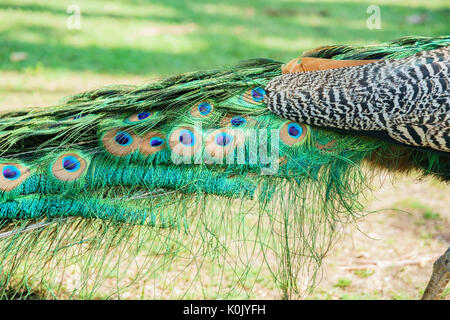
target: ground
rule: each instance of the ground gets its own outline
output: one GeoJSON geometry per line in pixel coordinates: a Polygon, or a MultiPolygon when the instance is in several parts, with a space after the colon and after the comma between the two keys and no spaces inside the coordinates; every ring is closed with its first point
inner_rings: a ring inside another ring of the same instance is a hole
{"type": "MultiPolygon", "coordinates": [[[[190,1],[142,0],[105,1],[78,0],[3,0],[0,5],[0,110],[57,104],[58,100],[68,95],[109,84],[141,84],[164,76],[200,69],[217,68],[249,58],[263,57],[281,61],[287,61],[314,47],[331,44],[374,44],[408,35],[436,36],[449,34],[450,8],[446,0],[320,1],[260,1],[232,0],[220,3],[203,0],[190,1]],[[381,29],[369,29],[365,23],[369,16],[367,10],[370,5],[379,5],[381,17],[381,29]],[[73,22],[73,4],[81,10],[80,29],[69,29],[67,24],[73,22]]],[[[367,203],[367,210],[372,211],[359,224],[359,229],[349,227],[326,261],[326,272],[317,288],[308,298],[315,299],[415,299],[420,296],[430,275],[433,260],[443,253],[450,242],[448,195],[449,186],[433,179],[418,182],[415,176],[400,178],[392,185],[387,177],[385,182],[367,203]]],[[[271,287],[262,285],[251,298],[279,298],[271,287]]]]}
{"type": "MultiPolygon", "coordinates": [[[[413,176],[397,179],[394,183],[384,180],[381,188],[374,193],[371,202],[367,207],[368,215],[358,224],[359,230],[355,227],[349,227],[326,261],[326,275],[310,298],[316,299],[417,299],[421,297],[431,274],[433,262],[444,253],[450,243],[450,210],[448,206],[448,185],[433,179],[418,182],[413,176]]],[[[444,294],[450,300],[450,291],[448,287],[444,294]]]]}

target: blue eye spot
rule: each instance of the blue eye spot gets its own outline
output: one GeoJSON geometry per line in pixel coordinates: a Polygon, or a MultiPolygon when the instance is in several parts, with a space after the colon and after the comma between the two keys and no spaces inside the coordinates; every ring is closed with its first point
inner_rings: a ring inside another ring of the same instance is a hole
{"type": "Polygon", "coordinates": [[[233,138],[231,135],[224,132],[217,134],[215,138],[216,144],[220,146],[224,147],[230,144],[233,138]]]}
{"type": "Polygon", "coordinates": [[[260,87],[255,87],[257,88],[252,89],[251,93],[252,97],[255,102],[260,102],[262,101],[265,94],[266,93],[264,89],[260,87]]]}
{"type": "Polygon", "coordinates": [[[77,115],[73,117],[73,120],[76,120],[83,117],[87,116],[87,114],[79,114],[81,115],[77,115]]]}
{"type": "Polygon", "coordinates": [[[55,124],[48,127],[48,129],[50,129],[57,128],[62,126],[62,124],[55,124]]]}
{"type": "Polygon", "coordinates": [[[129,133],[122,131],[118,131],[115,136],[115,142],[122,146],[126,146],[130,145],[133,141],[133,139],[129,133]]]}
{"type": "Polygon", "coordinates": [[[149,112],[142,112],[137,115],[138,120],[143,120],[149,117],[152,114],[149,112]]]}
{"type": "Polygon", "coordinates": [[[240,116],[236,116],[232,118],[230,122],[233,127],[238,127],[244,125],[247,121],[246,119],[240,116]]]}
{"type": "Polygon", "coordinates": [[[150,145],[153,147],[157,147],[163,144],[164,143],[164,139],[163,139],[159,137],[154,137],[150,139],[150,145]]]}
{"type": "Polygon", "coordinates": [[[67,156],[62,159],[62,164],[64,169],[71,172],[75,172],[79,170],[81,165],[80,166],[80,162],[76,157],[72,156],[67,156]]]}
{"type": "Polygon", "coordinates": [[[192,131],[185,129],[181,131],[179,136],[179,140],[183,145],[188,146],[193,146],[195,143],[195,136],[192,131]]]}
{"type": "Polygon", "coordinates": [[[149,111],[142,111],[144,112],[137,113],[132,115],[125,119],[125,122],[128,123],[132,124],[148,119],[152,116],[153,113],[149,111]]]}
{"type": "Polygon", "coordinates": [[[296,138],[300,137],[302,135],[303,131],[302,127],[298,124],[296,123],[292,123],[288,125],[288,133],[291,137],[296,138]]]}
{"type": "Polygon", "coordinates": [[[203,116],[207,115],[211,112],[212,108],[211,104],[207,102],[203,102],[198,104],[198,109],[199,113],[203,116]]]}
{"type": "Polygon", "coordinates": [[[9,180],[15,180],[20,177],[21,173],[19,169],[16,167],[12,165],[8,165],[3,168],[3,177],[9,180]]]}

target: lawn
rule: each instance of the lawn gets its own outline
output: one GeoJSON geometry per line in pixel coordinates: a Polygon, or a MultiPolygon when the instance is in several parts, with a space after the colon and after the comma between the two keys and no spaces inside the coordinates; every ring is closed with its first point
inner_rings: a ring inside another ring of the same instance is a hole
{"type": "MultiPolygon", "coordinates": [[[[284,62],[293,59],[306,50],[319,46],[333,44],[374,44],[409,35],[434,36],[450,34],[450,5],[447,0],[332,1],[320,0],[289,1],[235,0],[220,1],[193,0],[189,1],[159,0],[1,0],[0,8],[0,111],[26,107],[50,105],[71,94],[109,84],[141,84],[166,76],[194,70],[216,68],[234,64],[243,59],[262,57],[284,62]],[[381,29],[368,29],[366,23],[370,15],[366,12],[369,5],[378,5],[381,13],[381,29]],[[80,29],[67,28],[75,17],[67,8],[81,9],[80,29]]],[[[411,299],[419,297],[431,272],[432,259],[443,252],[450,242],[450,212],[448,208],[448,186],[433,180],[418,183],[411,177],[403,179],[401,188],[386,187],[375,194],[367,206],[378,213],[365,218],[360,227],[369,237],[350,227],[327,261],[326,274],[310,299],[411,299]]],[[[255,289],[249,298],[279,298],[270,281],[263,280],[255,289]]],[[[129,297],[141,297],[144,290],[139,288],[129,297]]],[[[188,297],[202,297],[201,291],[191,293],[188,297]]]]}
{"type": "Polygon", "coordinates": [[[5,108],[45,105],[55,103],[63,96],[111,83],[141,83],[160,77],[195,70],[221,67],[234,64],[243,59],[262,57],[285,61],[295,58],[305,50],[328,44],[367,44],[383,42],[407,35],[437,36],[450,33],[449,6],[446,0],[416,1],[403,0],[385,1],[257,1],[241,0],[218,1],[130,0],[117,1],[81,0],[3,0],[0,4],[0,76],[0,107],[5,108]],[[369,17],[367,7],[373,4],[379,5],[381,16],[381,29],[368,29],[365,22],[369,17]],[[69,29],[67,25],[74,16],[66,12],[75,4],[81,11],[80,29],[69,29]],[[411,16],[420,18],[411,22],[411,16]]]}

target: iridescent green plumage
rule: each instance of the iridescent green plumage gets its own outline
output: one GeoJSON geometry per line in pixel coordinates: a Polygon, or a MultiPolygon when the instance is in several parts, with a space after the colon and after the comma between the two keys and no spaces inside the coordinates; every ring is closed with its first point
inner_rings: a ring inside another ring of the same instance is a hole
{"type": "MultiPolygon", "coordinates": [[[[154,281],[154,290],[145,298],[189,298],[189,288],[211,278],[222,279],[204,296],[227,298],[250,294],[255,283],[248,279],[248,273],[268,268],[284,297],[300,296],[308,286],[313,285],[322,260],[332,244],[341,225],[354,220],[361,214],[363,191],[370,187],[369,175],[362,168],[363,160],[392,157],[392,162],[409,156],[427,173],[442,175],[449,162],[439,155],[407,150],[370,138],[351,136],[314,128],[284,120],[270,113],[262,101],[263,87],[274,77],[281,73],[281,63],[260,59],[245,62],[225,70],[189,73],[139,87],[122,86],[105,88],[76,95],[58,106],[8,113],[0,118],[0,154],[3,177],[0,184],[0,297],[5,298],[25,297],[34,293],[46,298],[95,298],[100,291],[117,298],[137,281],[154,281]],[[183,291],[172,288],[181,277],[188,283],[183,291]],[[189,281],[180,276],[187,273],[189,281]]],[[[372,58],[393,49],[377,47],[363,49],[337,48],[333,51],[345,54],[344,58],[372,58]]],[[[404,56],[442,43],[443,39],[429,40],[412,45],[412,40],[396,44],[404,56]]],[[[328,56],[330,49],[315,54],[328,56]]]]}

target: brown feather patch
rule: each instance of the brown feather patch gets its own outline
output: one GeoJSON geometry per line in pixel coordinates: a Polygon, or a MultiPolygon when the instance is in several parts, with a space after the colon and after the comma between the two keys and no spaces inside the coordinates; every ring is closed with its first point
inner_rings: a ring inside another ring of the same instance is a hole
{"type": "Polygon", "coordinates": [[[291,73],[306,72],[323,70],[334,69],[356,66],[367,64],[375,62],[380,60],[339,60],[318,58],[306,57],[299,57],[301,58],[294,59],[289,62],[282,67],[282,73],[284,74],[291,73]]]}

